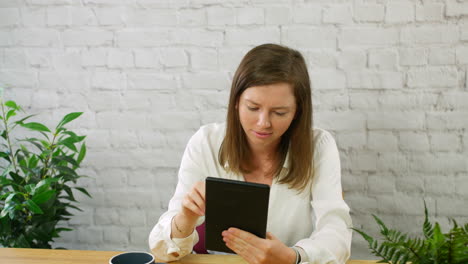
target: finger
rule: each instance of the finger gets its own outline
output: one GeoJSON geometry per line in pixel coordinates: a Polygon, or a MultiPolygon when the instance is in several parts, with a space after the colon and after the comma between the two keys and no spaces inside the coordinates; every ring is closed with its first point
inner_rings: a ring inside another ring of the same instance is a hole
{"type": "Polygon", "coordinates": [[[194,190],[196,191],[197,195],[199,198],[199,200],[197,200],[197,203],[200,208],[204,213],[205,211],[206,200],[205,197],[205,183],[201,181],[194,186],[194,190]]]}
{"type": "Polygon", "coordinates": [[[236,253],[249,263],[257,263],[256,258],[257,254],[254,252],[256,252],[256,248],[254,248],[250,245],[238,238],[233,239],[232,235],[228,235],[223,238],[225,242],[226,246],[236,253]]]}
{"type": "Polygon", "coordinates": [[[267,232],[266,237],[267,239],[272,240],[280,240],[270,232],[267,232]]]}
{"type": "Polygon", "coordinates": [[[257,247],[257,245],[261,244],[263,241],[262,239],[250,233],[240,229],[236,228],[230,228],[226,231],[237,239],[239,239],[252,246],[257,247]]]}
{"type": "Polygon", "coordinates": [[[198,210],[202,212],[203,215],[205,211],[205,202],[203,198],[200,195],[196,189],[193,189],[191,193],[190,192],[189,197],[196,206],[197,206],[198,210]]]}
{"type": "Polygon", "coordinates": [[[197,205],[191,198],[190,196],[186,196],[184,200],[182,202],[182,206],[188,210],[192,213],[197,215],[202,216],[204,215],[204,212],[200,210],[200,209],[197,205]]]}

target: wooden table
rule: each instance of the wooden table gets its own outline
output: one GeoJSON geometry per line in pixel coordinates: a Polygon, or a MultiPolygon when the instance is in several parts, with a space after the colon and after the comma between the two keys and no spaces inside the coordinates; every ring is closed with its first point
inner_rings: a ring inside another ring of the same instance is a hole
{"type": "MultiPolygon", "coordinates": [[[[75,250],[58,250],[36,249],[0,248],[0,263],[11,264],[107,264],[112,256],[123,253],[119,251],[97,251],[75,250]]],[[[176,262],[171,262],[171,264],[246,264],[246,262],[237,255],[189,255],[176,262]]],[[[349,264],[375,264],[377,261],[357,260],[351,260],[346,263],[349,264]]]]}

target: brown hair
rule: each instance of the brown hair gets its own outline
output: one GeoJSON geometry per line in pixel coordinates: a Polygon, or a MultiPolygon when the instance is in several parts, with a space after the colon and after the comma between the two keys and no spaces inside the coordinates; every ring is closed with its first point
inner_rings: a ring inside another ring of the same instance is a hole
{"type": "Polygon", "coordinates": [[[280,83],[289,83],[293,89],[297,107],[296,114],[290,126],[282,137],[278,149],[280,162],[274,170],[275,178],[279,178],[289,150],[288,170],[278,179],[279,183],[288,184],[290,188],[296,189],[300,191],[304,190],[313,177],[313,155],[314,147],[312,133],[312,111],[311,88],[306,63],[300,52],[286,47],[274,44],[263,44],[252,49],[243,58],[233,78],[227,114],[226,134],[220,148],[218,157],[220,165],[230,171],[237,174],[249,172],[251,154],[245,133],[242,128],[239,117],[239,113],[236,105],[242,93],[249,87],[280,83]]]}

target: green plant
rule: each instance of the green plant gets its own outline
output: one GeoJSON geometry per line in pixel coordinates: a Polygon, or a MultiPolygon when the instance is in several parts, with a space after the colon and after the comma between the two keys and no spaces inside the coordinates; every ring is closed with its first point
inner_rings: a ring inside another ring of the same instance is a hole
{"type": "Polygon", "coordinates": [[[85,136],[79,136],[64,126],[78,117],[83,113],[79,112],[67,114],[59,123],[53,131],[41,123],[26,121],[35,115],[30,115],[16,121],[11,120],[20,112],[25,112],[14,101],[2,102],[0,97],[1,112],[0,121],[3,126],[0,131],[0,166],[1,170],[0,181],[0,244],[6,247],[51,248],[51,244],[61,231],[70,231],[70,228],[59,227],[58,223],[71,217],[70,208],[81,210],[75,205],[77,202],[73,193],[73,189],[80,191],[90,197],[89,193],[82,187],[74,187],[78,179],[84,176],[78,175],[77,170],[86,154],[85,136]],[[13,141],[13,132],[19,126],[31,131],[41,137],[30,137],[13,141]]]}
{"type": "Polygon", "coordinates": [[[468,264],[468,223],[463,226],[459,226],[455,220],[452,220],[453,226],[449,232],[444,234],[442,232],[439,223],[433,224],[429,222],[426,204],[424,204],[425,208],[425,220],[423,226],[423,232],[424,238],[410,238],[408,235],[396,230],[388,228],[377,216],[372,215],[380,228],[380,232],[384,240],[383,242],[378,241],[361,230],[352,228],[357,232],[367,241],[370,249],[373,254],[381,259],[379,263],[385,263],[402,264],[408,261],[414,264],[468,264]]]}

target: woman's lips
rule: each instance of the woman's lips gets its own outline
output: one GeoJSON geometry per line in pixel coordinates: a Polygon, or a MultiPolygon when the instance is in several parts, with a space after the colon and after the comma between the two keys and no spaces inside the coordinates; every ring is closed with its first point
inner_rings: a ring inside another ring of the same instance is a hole
{"type": "Polygon", "coordinates": [[[254,133],[256,137],[261,138],[266,138],[272,135],[272,133],[261,132],[253,131],[253,133],[254,133]]]}

